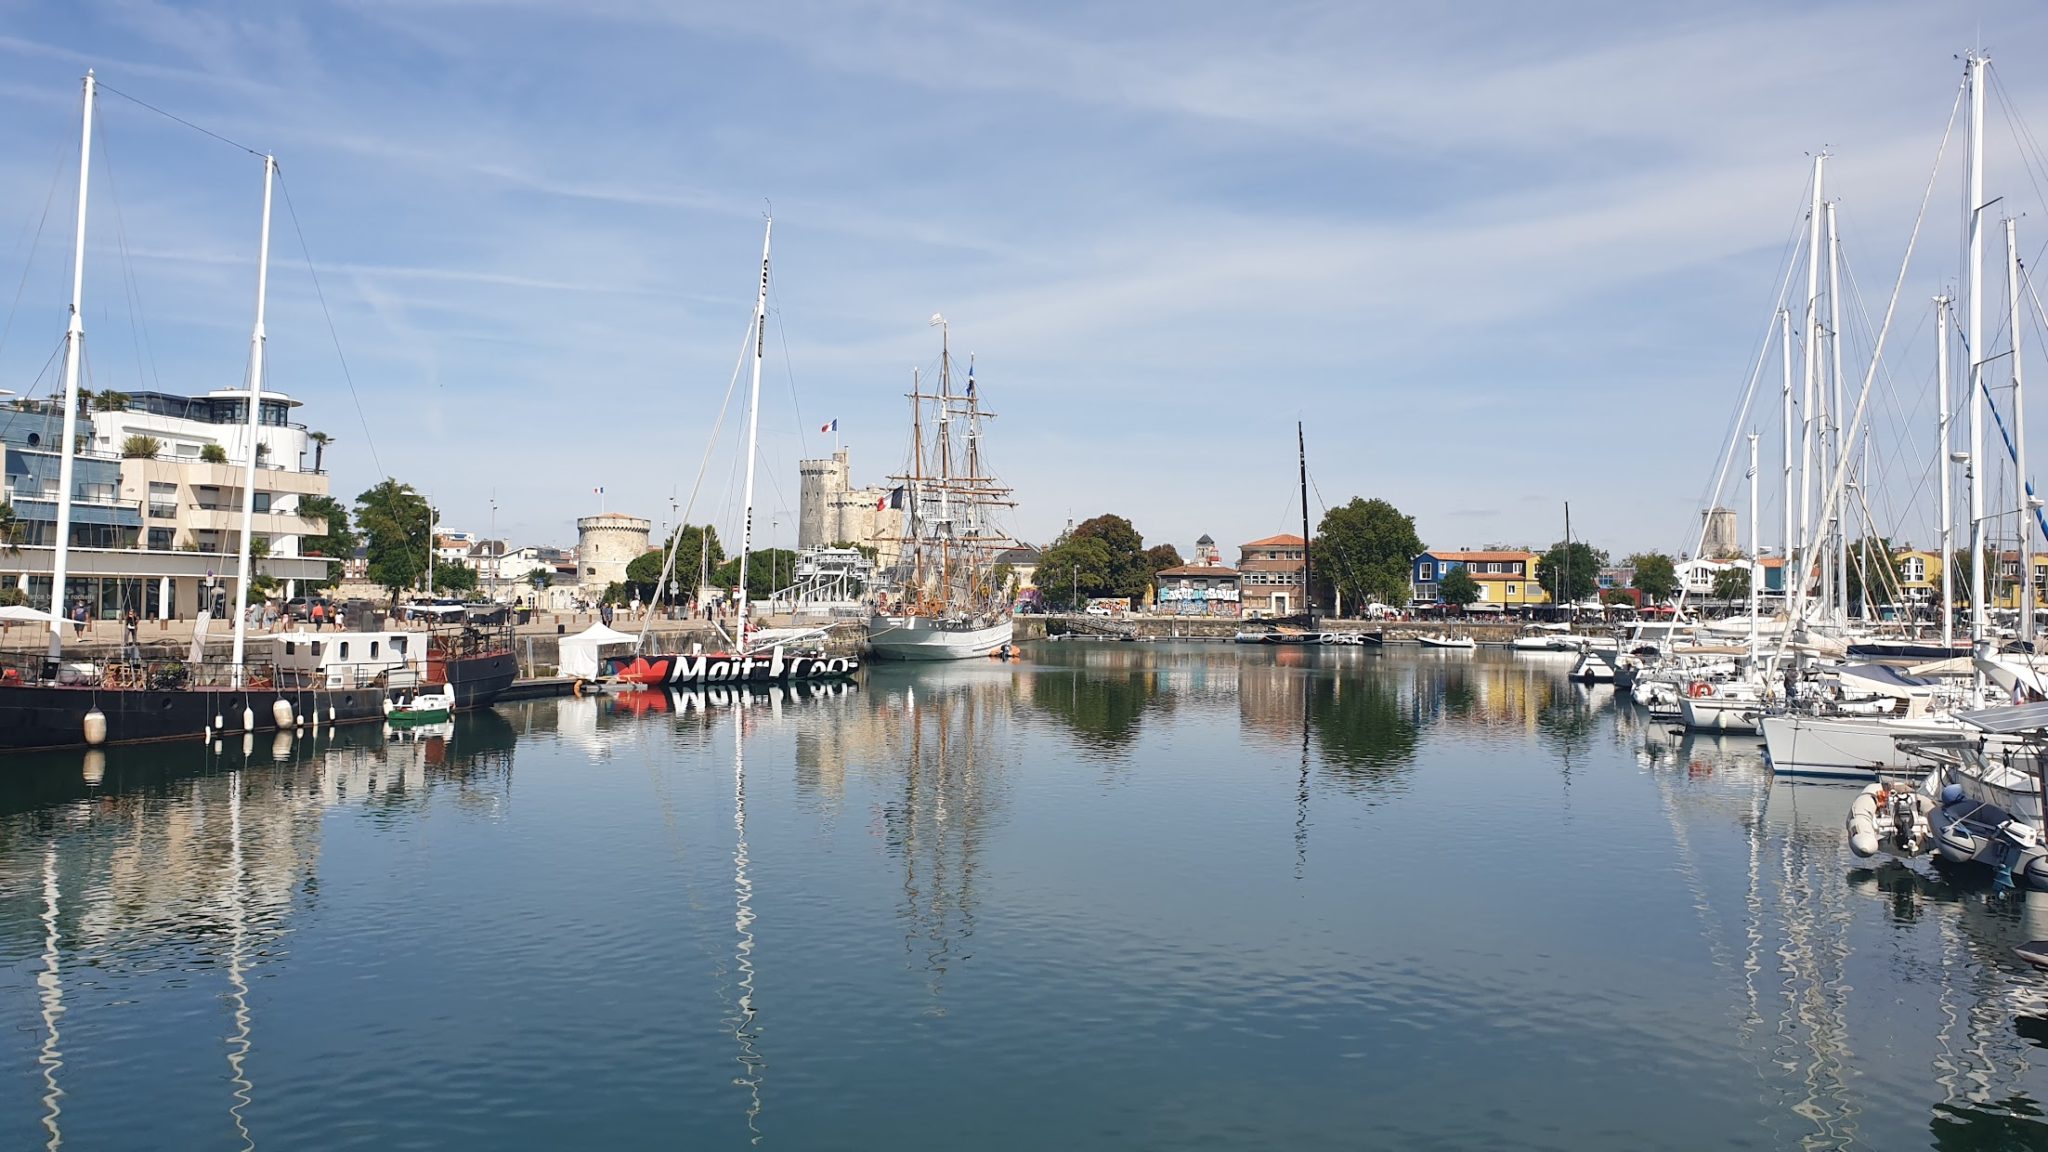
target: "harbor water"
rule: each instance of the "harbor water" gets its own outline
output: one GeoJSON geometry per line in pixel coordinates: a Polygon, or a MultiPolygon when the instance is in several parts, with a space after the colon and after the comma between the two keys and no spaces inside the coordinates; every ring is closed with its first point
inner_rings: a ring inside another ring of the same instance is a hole
{"type": "Polygon", "coordinates": [[[1038,643],[1021,662],[870,668],[859,683],[761,695],[659,694],[511,703],[411,737],[361,727],[211,747],[197,743],[7,760],[0,780],[0,1148],[164,1148],[1417,1149],[2012,1148],[2048,1146],[2048,985],[2010,953],[2048,931],[2048,896],[2003,894],[1924,862],[1871,868],[1848,856],[1841,826],[1853,789],[1774,783],[1756,741],[1679,738],[1605,689],[1567,683],[1567,657],[1158,643],[1038,643]]]}

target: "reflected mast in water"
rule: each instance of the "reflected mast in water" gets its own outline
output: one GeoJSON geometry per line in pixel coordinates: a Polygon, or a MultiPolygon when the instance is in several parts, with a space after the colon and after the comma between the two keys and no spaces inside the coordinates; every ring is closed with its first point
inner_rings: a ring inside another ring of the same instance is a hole
{"type": "Polygon", "coordinates": [[[761,1082],[766,1063],[756,1046],[754,994],[755,972],[752,957],[754,946],[752,896],[747,839],[744,752],[746,711],[751,698],[743,693],[736,697],[733,716],[734,732],[734,818],[735,840],[734,859],[736,958],[740,992],[735,1013],[730,1022],[740,1051],[737,1060],[742,1070],[733,1082],[748,1090],[749,1104],[746,1114],[751,1143],[759,1143],[761,1136],[757,1121],[762,1109],[761,1082]]]}
{"type": "MultiPolygon", "coordinates": [[[[239,768],[229,773],[229,813],[230,817],[229,890],[230,931],[229,976],[236,1033],[228,1039],[228,1057],[235,1102],[230,1109],[230,1115],[246,1150],[255,1148],[243,1112],[251,1100],[252,1086],[246,1076],[244,1064],[250,1049],[250,1017],[247,998],[248,989],[244,968],[246,936],[242,811],[242,772],[239,768]]],[[[288,742],[288,734],[280,734],[288,742]]]]}
{"type": "Polygon", "coordinates": [[[38,1059],[45,1085],[43,1125],[50,1135],[45,1147],[53,1152],[61,1147],[60,1102],[64,1094],[55,1077],[63,1062],[58,1023],[65,1011],[62,996],[58,918],[60,892],[55,837],[45,847],[43,866],[44,924],[44,969],[37,977],[44,1039],[38,1059]]]}

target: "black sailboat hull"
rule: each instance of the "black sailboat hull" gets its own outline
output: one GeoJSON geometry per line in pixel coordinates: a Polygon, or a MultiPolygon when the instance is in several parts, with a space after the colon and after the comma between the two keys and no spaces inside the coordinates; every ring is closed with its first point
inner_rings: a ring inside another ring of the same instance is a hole
{"type": "Polygon", "coordinates": [[[447,660],[443,666],[446,685],[453,691],[457,710],[462,711],[485,706],[506,690],[517,678],[519,671],[517,658],[508,650],[447,660]]]}
{"type": "Polygon", "coordinates": [[[207,688],[128,689],[10,684],[0,686],[0,752],[89,746],[86,717],[95,708],[106,718],[105,744],[121,744],[201,738],[208,733],[230,736],[277,731],[274,702],[282,698],[291,705],[293,718],[318,716],[320,724],[342,724],[382,720],[384,695],[375,687],[341,689],[207,688]]]}

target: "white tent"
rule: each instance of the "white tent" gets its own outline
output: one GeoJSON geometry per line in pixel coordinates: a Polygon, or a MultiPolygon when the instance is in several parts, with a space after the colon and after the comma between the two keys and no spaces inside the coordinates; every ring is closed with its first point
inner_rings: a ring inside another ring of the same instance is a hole
{"type": "Polygon", "coordinates": [[[49,612],[27,607],[10,605],[11,606],[0,606],[0,623],[48,623],[53,619],[49,612]]]}
{"type": "Polygon", "coordinates": [[[599,623],[578,634],[559,640],[558,665],[560,675],[588,679],[596,678],[600,673],[600,649],[609,646],[637,644],[637,636],[619,632],[599,623]]]}

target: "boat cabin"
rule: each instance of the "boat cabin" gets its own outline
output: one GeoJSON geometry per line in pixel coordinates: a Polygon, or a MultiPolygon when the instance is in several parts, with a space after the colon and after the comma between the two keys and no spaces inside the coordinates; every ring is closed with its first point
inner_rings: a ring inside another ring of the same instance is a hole
{"type": "Polygon", "coordinates": [[[351,688],[376,684],[398,688],[412,687],[426,678],[428,636],[419,633],[397,632],[299,632],[270,636],[275,645],[274,663],[284,681],[308,687],[351,688]]]}

